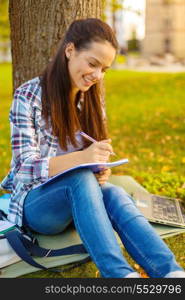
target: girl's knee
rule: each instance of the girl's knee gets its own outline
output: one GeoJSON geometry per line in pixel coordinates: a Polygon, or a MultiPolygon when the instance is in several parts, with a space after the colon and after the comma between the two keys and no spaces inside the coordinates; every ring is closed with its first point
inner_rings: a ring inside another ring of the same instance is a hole
{"type": "Polygon", "coordinates": [[[123,205],[124,204],[134,204],[134,200],[132,198],[122,187],[109,183],[106,183],[102,190],[106,202],[107,201],[119,202],[123,205]]]}
{"type": "Polygon", "coordinates": [[[104,189],[103,197],[105,206],[108,213],[111,218],[116,222],[121,222],[122,225],[127,223],[131,220],[137,217],[143,217],[143,216],[140,211],[136,207],[134,199],[121,187],[110,184],[111,185],[108,184],[104,189]]]}
{"type": "Polygon", "coordinates": [[[74,178],[74,183],[77,183],[78,185],[79,186],[89,188],[99,189],[100,188],[95,176],[91,169],[86,168],[82,168],[82,169],[75,170],[72,174],[72,175],[74,178]]]}
{"type": "Polygon", "coordinates": [[[127,196],[125,197],[129,196],[130,198],[130,195],[121,187],[110,183],[106,183],[103,187],[102,189],[104,193],[108,193],[110,196],[114,197],[123,196],[127,196]]]}

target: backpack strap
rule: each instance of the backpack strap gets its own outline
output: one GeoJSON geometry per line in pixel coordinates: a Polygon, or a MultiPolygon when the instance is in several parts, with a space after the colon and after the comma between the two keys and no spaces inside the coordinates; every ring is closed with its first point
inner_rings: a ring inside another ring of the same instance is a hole
{"type": "Polygon", "coordinates": [[[2,210],[0,210],[0,220],[8,219],[7,218],[7,214],[2,210]]]}
{"type": "Polygon", "coordinates": [[[31,255],[41,257],[45,257],[60,256],[74,254],[80,254],[87,253],[86,249],[84,248],[83,244],[79,244],[75,245],[60,249],[48,249],[41,247],[37,244],[34,243],[30,240],[25,237],[26,236],[21,235],[21,240],[26,248],[27,249],[29,249],[31,255]]]}
{"type": "Polygon", "coordinates": [[[41,265],[35,261],[34,261],[30,255],[22,242],[21,237],[21,233],[17,230],[13,230],[6,232],[4,235],[7,239],[10,245],[16,253],[21,259],[25,261],[29,264],[37,268],[40,268],[46,270],[48,269],[42,265],[41,265]]]}
{"type": "MultiPolygon", "coordinates": [[[[40,257],[47,257],[58,256],[74,254],[78,254],[87,253],[86,249],[84,248],[83,244],[79,244],[77,245],[71,246],[61,249],[56,249],[54,250],[41,247],[36,244],[28,237],[16,228],[15,230],[12,230],[4,233],[4,235],[7,239],[10,245],[16,253],[21,259],[25,261],[29,264],[35,267],[40,269],[53,271],[56,272],[62,272],[62,270],[50,269],[49,269],[38,263],[33,259],[31,255],[37,256],[40,257]]],[[[91,260],[89,255],[88,257],[81,261],[80,264],[91,260]]],[[[74,268],[73,267],[75,266],[73,266],[68,269],[74,268]]],[[[63,271],[67,270],[67,269],[63,270],[63,271]]]]}

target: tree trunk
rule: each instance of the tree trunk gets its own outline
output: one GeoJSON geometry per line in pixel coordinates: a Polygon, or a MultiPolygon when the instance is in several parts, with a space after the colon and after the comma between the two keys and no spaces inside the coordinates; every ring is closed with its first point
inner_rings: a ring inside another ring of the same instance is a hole
{"type": "Polygon", "coordinates": [[[13,70],[13,91],[21,84],[39,74],[44,68],[54,53],[60,40],[69,24],[76,19],[88,17],[96,17],[101,18],[102,14],[102,0],[52,0],[48,1],[42,0],[9,0],[9,13],[11,32],[11,47],[13,70]]]}

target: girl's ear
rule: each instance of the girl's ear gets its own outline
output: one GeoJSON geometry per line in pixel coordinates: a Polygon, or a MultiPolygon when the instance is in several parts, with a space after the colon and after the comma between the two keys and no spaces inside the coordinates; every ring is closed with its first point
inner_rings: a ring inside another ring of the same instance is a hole
{"type": "Polygon", "coordinates": [[[71,55],[74,50],[74,44],[72,43],[68,43],[65,50],[65,54],[67,58],[68,59],[69,59],[71,55]]]}

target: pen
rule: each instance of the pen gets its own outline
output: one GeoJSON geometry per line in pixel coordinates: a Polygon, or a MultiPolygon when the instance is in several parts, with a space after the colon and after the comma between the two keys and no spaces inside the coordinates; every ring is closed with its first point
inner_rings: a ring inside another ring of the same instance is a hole
{"type": "MultiPolygon", "coordinates": [[[[80,131],[80,135],[81,135],[85,138],[93,142],[98,142],[96,140],[88,135],[82,131],[80,131]]],[[[113,152],[110,152],[111,155],[117,155],[113,152]]]]}

